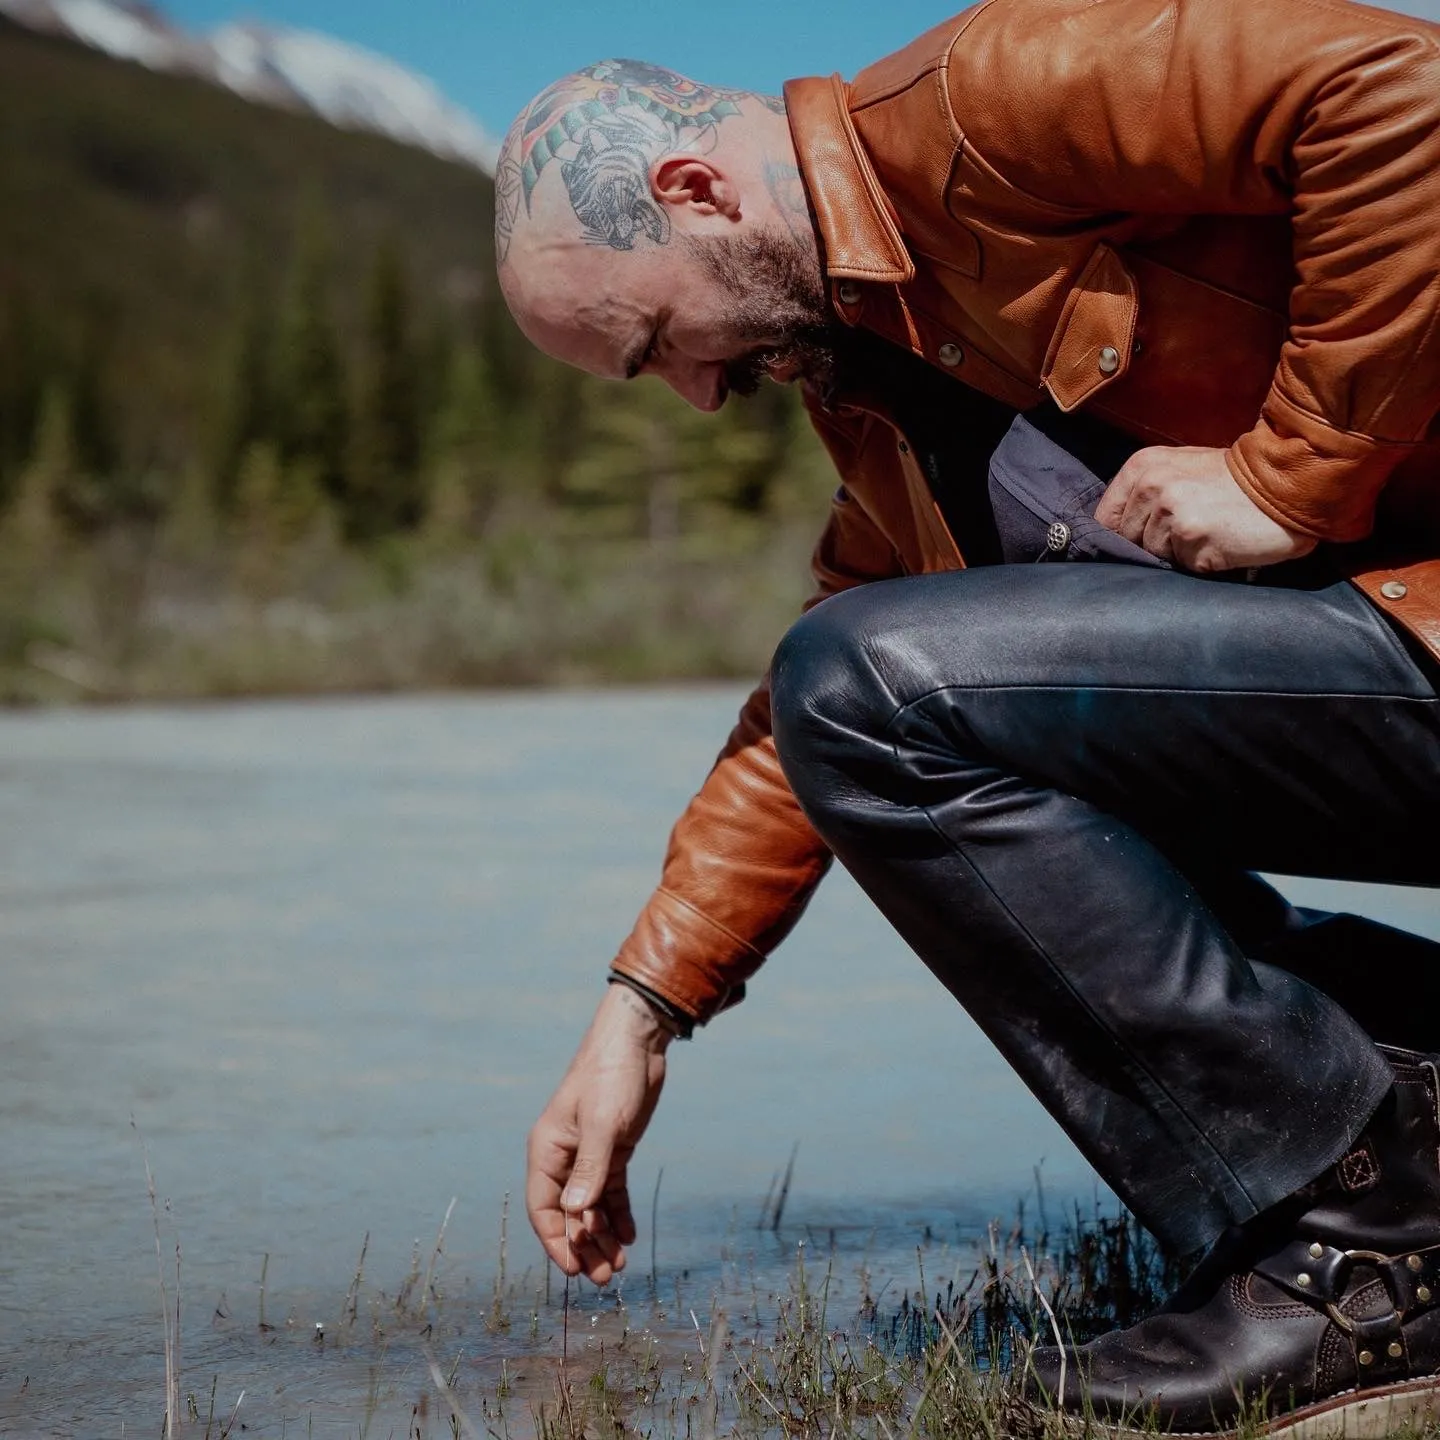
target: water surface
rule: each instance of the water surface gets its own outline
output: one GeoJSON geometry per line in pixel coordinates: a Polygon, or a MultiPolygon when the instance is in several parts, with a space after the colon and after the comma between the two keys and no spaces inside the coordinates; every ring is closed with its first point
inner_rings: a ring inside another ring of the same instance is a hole
{"type": "MultiPolygon", "coordinates": [[[[503,1201],[521,1188],[523,1136],[562,1070],[601,991],[608,961],[654,882],[670,822],[705,773],[743,695],[733,688],[74,711],[0,716],[0,1433],[52,1435],[154,1433],[164,1398],[154,1229],[141,1137],[158,1185],[168,1285],[180,1243],[185,1384],[227,1408],[244,1385],[249,1433],[357,1434],[356,1408],[373,1382],[373,1356],[353,1346],[312,1343],[316,1319],[335,1330],[364,1235],[370,1235],[360,1313],[402,1285],[417,1238],[427,1261],[445,1208],[456,1198],[440,1268],[471,1357],[502,1344],[476,1323],[496,1265],[503,1201]],[[265,1255],[272,1332],[258,1332],[259,1277],[265,1255]]],[[[1040,1162],[1051,1199],[1094,1192],[1084,1164],[963,1015],[840,874],[738,1007],[673,1054],[666,1095],[633,1174],[647,1220],[629,1286],[649,1284],[649,1200],[663,1166],[654,1262],[673,1317],[744,1273],[770,1284],[792,1260],[795,1241],[908,1275],[918,1245],[933,1247],[937,1267],[993,1213],[1010,1214],[1040,1162]],[[798,1139],[795,1181],[778,1237],[755,1232],[762,1200],[798,1139]]],[[[1440,936],[1435,894],[1294,883],[1297,899],[1352,907],[1440,936]]],[[[539,1250],[512,1206],[507,1262],[512,1279],[543,1294],[539,1250]]],[[[403,1410],[424,1377],[407,1371],[389,1399],[403,1410]]]]}

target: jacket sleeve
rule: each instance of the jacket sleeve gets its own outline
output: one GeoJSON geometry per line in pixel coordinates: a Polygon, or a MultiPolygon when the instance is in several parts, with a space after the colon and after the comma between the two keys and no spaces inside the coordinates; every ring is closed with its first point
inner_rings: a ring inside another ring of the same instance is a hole
{"type": "Polygon", "coordinates": [[[1327,540],[1354,540],[1370,532],[1376,500],[1391,472],[1424,436],[1440,402],[1440,31],[1421,21],[1335,0],[1100,0],[1083,7],[1032,0],[995,0],[972,15],[951,55],[949,94],[975,121],[963,141],[1022,195],[1052,209],[1054,222],[1076,224],[1080,213],[1171,215],[1243,213],[1291,215],[1295,269],[1286,342],[1262,414],[1226,454],[1234,477],[1261,509],[1289,528],[1327,540]]]}
{"type": "MultiPolygon", "coordinates": [[[[802,814],[782,774],[771,733],[768,675],[750,696],[712,771],[671,832],[660,882],[611,967],[648,988],[681,1011],[701,1023],[744,996],[744,983],[798,920],[829,864],[829,853],[802,814]]],[[[847,587],[901,573],[893,547],[842,485],[811,561],[816,587],[805,608],[847,587]]],[[[847,429],[811,412],[817,429],[844,476],[855,459],[847,429]]]]}

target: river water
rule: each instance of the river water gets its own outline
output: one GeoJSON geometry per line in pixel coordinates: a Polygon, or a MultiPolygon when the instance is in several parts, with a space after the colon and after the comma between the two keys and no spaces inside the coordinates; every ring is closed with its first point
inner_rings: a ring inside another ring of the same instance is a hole
{"type": "MultiPolygon", "coordinates": [[[[654,881],[669,824],[703,775],[743,696],[734,687],[78,711],[0,715],[0,1434],[157,1435],[165,1394],[157,1230],[172,1307],[179,1247],[182,1388],[228,1416],[241,1389],[247,1434],[395,1432],[426,1382],[415,1354],[389,1370],[336,1328],[392,1304],[419,1256],[451,1303],[447,1364],[483,1365],[498,1345],[479,1322],[498,1271],[507,1194],[513,1196],[503,1263],[522,1310],[542,1305],[545,1270],[519,1210],[524,1133],[564,1066],[601,990],[606,963],[654,881]],[[364,1270],[352,1308],[346,1298],[367,1236],[364,1270]],[[437,1230],[455,1200],[438,1258],[437,1230]]],[[[673,1055],[666,1096],[632,1172],[643,1232],[626,1286],[656,1285],[676,1316],[703,1315],[728,1273],[777,1284],[802,1240],[885,1283],[929,1254],[936,1275],[992,1215],[1010,1216],[1040,1169],[1051,1202],[1096,1191],[1082,1162],[965,1018],[839,873],[739,1006],[673,1055]],[[766,1197],[798,1140],[793,1183],[778,1233],[755,1229],[766,1197]]],[[[1361,910],[1440,937],[1435,894],[1294,882],[1297,899],[1361,910]]]]}

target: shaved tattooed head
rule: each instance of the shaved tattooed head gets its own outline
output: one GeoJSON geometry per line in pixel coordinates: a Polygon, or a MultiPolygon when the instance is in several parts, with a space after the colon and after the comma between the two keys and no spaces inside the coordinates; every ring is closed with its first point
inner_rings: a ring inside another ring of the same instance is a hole
{"type": "Polygon", "coordinates": [[[606,379],[660,378],[700,410],[717,410],[731,393],[751,394],[764,378],[809,381],[821,395],[831,391],[839,323],[831,310],[817,232],[783,100],[749,91],[707,86],[665,68],[634,60],[606,60],[566,76],[536,97],[510,128],[496,175],[496,252],[501,290],[522,332],[546,354],[606,379]]]}
{"type": "Polygon", "coordinates": [[[503,146],[496,174],[496,253],[498,264],[505,265],[516,229],[530,217],[533,193],[547,171],[558,173],[584,242],[626,252],[643,243],[666,245],[671,237],[670,222],[651,194],[649,176],[652,161],[671,151],[705,154],[714,146],[717,128],[748,100],[783,115],[783,102],[775,97],[702,85],[665,68],[638,60],[605,60],[562,78],[536,97],[511,127],[503,146]]]}

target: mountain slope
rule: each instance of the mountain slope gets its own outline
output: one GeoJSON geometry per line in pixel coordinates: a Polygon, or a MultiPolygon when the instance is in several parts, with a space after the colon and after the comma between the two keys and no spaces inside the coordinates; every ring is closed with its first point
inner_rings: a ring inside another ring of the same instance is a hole
{"type": "Polygon", "coordinates": [[[258,297],[274,308],[286,293],[297,235],[305,224],[329,238],[329,289],[342,336],[355,332],[364,286],[378,248],[389,239],[401,244],[419,319],[472,323],[476,306],[493,305],[493,183],[478,171],[377,136],[340,130],[314,116],[256,105],[201,80],[151,72],[57,37],[40,35],[0,20],[0,351],[0,409],[4,409],[4,348],[23,328],[36,374],[69,364],[91,341],[105,346],[112,405],[122,427],[125,453],[163,464],[193,453],[238,315],[258,297]]]}
{"type": "Polygon", "coordinates": [[[256,25],[229,25],[209,37],[193,35],[172,24],[157,9],[138,0],[0,0],[0,12],[27,28],[74,39],[116,58],[132,61],[153,70],[207,79],[255,101],[311,111],[344,128],[373,131],[492,172],[499,145],[470,114],[447,99],[433,82],[380,55],[322,34],[256,25]]]}

